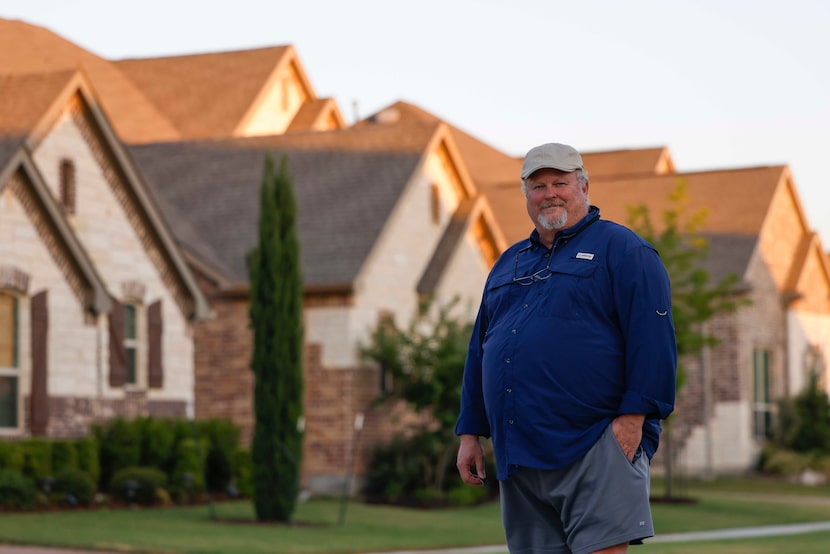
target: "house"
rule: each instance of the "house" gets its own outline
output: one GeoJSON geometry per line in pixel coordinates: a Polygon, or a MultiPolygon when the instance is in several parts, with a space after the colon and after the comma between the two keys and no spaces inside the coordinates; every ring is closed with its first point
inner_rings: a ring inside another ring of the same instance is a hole
{"type": "MultiPolygon", "coordinates": [[[[736,313],[719,315],[708,323],[705,331],[722,339],[719,345],[707,349],[695,360],[686,360],[687,381],[679,396],[672,427],[672,455],[692,474],[737,473],[752,467],[774,424],[778,399],[793,396],[804,388],[811,370],[823,375],[830,359],[830,278],[828,257],[816,233],[810,229],[789,169],[783,166],[678,173],[668,148],[658,147],[583,153],[583,159],[590,178],[590,201],[601,208],[603,217],[624,224],[629,224],[628,206],[646,204],[658,229],[663,211],[674,207],[668,197],[680,184],[686,188],[688,214],[705,209],[707,216],[701,232],[710,245],[706,268],[713,283],[732,273],[740,279],[739,293],[749,302],[736,313]]],[[[475,185],[488,199],[508,244],[527,238],[532,228],[520,189],[521,158],[508,156],[457,128],[449,127],[475,185]]],[[[355,126],[384,122],[390,126],[439,120],[433,115],[407,102],[396,102],[355,126]]],[[[825,375],[823,386],[830,392],[825,375]]]]}
{"type": "Polygon", "coordinates": [[[117,140],[85,76],[79,71],[0,76],[0,334],[0,437],[86,435],[91,424],[116,416],[157,415],[192,415],[194,405],[193,324],[207,315],[207,305],[170,232],[123,145],[117,140]]]}
{"type": "Polygon", "coordinates": [[[659,214],[670,208],[669,195],[680,184],[686,188],[688,214],[703,209],[707,214],[701,231],[709,243],[710,252],[706,267],[714,281],[732,273],[740,279],[740,293],[751,302],[734,313],[719,315],[706,323],[705,331],[718,337],[721,343],[705,350],[696,360],[687,360],[687,382],[679,397],[673,433],[675,453],[688,472],[702,474],[740,472],[752,467],[775,422],[777,400],[795,395],[805,388],[810,371],[824,373],[830,353],[825,346],[830,343],[830,263],[817,234],[810,229],[791,174],[786,165],[657,175],[599,178],[591,180],[591,201],[602,207],[605,218],[627,222],[626,204],[643,203],[648,207],[655,224],[659,225],[659,214]]]}
{"type": "Polygon", "coordinates": [[[24,61],[0,54],[0,72],[21,73],[31,67],[52,71],[81,65],[96,90],[117,134],[131,145],[130,155],[154,190],[153,196],[181,248],[188,265],[209,300],[214,317],[194,325],[195,417],[229,416],[242,426],[246,439],[252,434],[252,382],[245,257],[256,241],[257,204],[264,154],[287,155],[297,192],[305,294],[306,378],[306,451],[303,476],[307,486],[316,490],[340,490],[350,461],[362,472],[373,444],[390,435],[399,419],[409,417],[401,406],[380,409],[370,406],[382,387],[380,374],[357,359],[357,346],[378,322],[391,317],[406,325],[423,299],[444,303],[460,296],[459,311],[472,318],[489,267],[505,245],[487,202],[473,186],[446,125],[434,121],[393,128],[381,125],[346,130],[334,101],[316,98],[292,47],[154,59],[108,62],[43,29],[21,22],[0,20],[0,40],[32,41],[24,61]],[[353,423],[359,415],[366,419],[359,452],[353,450],[353,423]],[[128,92],[129,103],[118,96],[128,92]]]}
{"type": "Polygon", "coordinates": [[[425,298],[442,305],[459,297],[458,315],[473,319],[489,267],[506,246],[485,198],[473,187],[446,126],[440,123],[403,128],[379,126],[220,141],[139,145],[130,150],[154,189],[191,261],[217,317],[196,327],[196,417],[230,416],[243,427],[245,437],[251,437],[253,376],[250,370],[251,334],[248,328],[248,276],[244,257],[256,245],[259,189],[265,152],[287,160],[297,196],[301,267],[304,280],[305,376],[305,447],[303,475],[305,486],[316,491],[339,492],[352,462],[362,476],[372,447],[399,429],[398,420],[408,417],[402,406],[374,407],[373,402],[381,391],[381,374],[358,359],[357,347],[380,321],[392,317],[401,325],[408,324],[425,298]],[[359,450],[354,452],[354,422],[360,417],[365,421],[359,450]],[[185,220],[195,233],[176,227],[185,220]]]}
{"type": "MultiPolygon", "coordinates": [[[[476,305],[487,267],[506,245],[526,237],[531,230],[519,184],[521,158],[506,154],[412,104],[398,101],[347,128],[333,99],[318,98],[291,46],[141,60],[106,61],[37,26],[0,19],[0,75],[82,69],[84,76],[138,167],[135,183],[146,181],[190,272],[209,301],[215,317],[195,324],[195,416],[232,415],[250,437],[252,376],[248,368],[250,353],[245,256],[255,242],[256,201],[264,153],[287,157],[297,192],[305,294],[307,436],[304,473],[306,484],[317,490],[340,489],[349,462],[356,459],[359,473],[365,466],[368,445],[389,435],[392,427],[382,424],[404,414],[397,407],[369,408],[381,385],[377,370],[363,366],[354,351],[372,325],[390,316],[405,324],[421,297],[445,300],[460,293],[467,307],[476,305]],[[361,450],[354,451],[353,423],[358,413],[367,416],[361,450]],[[32,46],[20,54],[10,47],[22,42],[32,46]]],[[[751,467],[774,421],[777,400],[801,391],[810,371],[824,372],[830,335],[827,254],[806,219],[791,174],[786,166],[678,173],[668,148],[658,147],[583,153],[591,181],[590,196],[606,218],[627,223],[627,205],[645,203],[656,221],[668,205],[667,196],[679,183],[685,184],[691,209],[706,208],[709,214],[702,232],[711,243],[707,268],[715,279],[734,272],[741,282],[739,293],[752,302],[734,314],[721,315],[706,324],[722,341],[686,364],[688,375],[673,421],[673,455],[692,473],[738,472],[751,467]]],[[[90,290],[111,286],[106,279],[81,272],[76,279],[90,290]]]]}
{"type": "Polygon", "coordinates": [[[93,87],[116,134],[124,142],[134,144],[170,141],[280,134],[284,132],[337,129],[345,125],[334,99],[317,97],[293,47],[289,45],[241,51],[116,61],[106,60],[41,27],[21,21],[0,18],[0,74],[38,73],[82,69],[93,87]]]}

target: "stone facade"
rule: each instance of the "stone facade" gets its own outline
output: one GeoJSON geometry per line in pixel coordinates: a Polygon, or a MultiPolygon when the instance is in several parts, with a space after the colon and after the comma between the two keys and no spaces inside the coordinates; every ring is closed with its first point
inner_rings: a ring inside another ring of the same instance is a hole
{"type": "Polygon", "coordinates": [[[742,279],[749,286],[744,298],[749,301],[735,313],[719,315],[706,323],[705,331],[720,340],[717,345],[706,349],[694,359],[686,360],[687,382],[680,392],[672,425],[676,462],[691,474],[706,475],[743,472],[753,467],[775,419],[778,400],[800,393],[806,383],[808,373],[813,370],[823,376],[821,382],[827,391],[825,346],[830,338],[829,286],[825,255],[813,234],[805,227],[792,182],[786,174],[778,187],[752,257],[742,279]],[[765,363],[768,367],[767,377],[759,379],[765,363]]]}
{"type": "MultiPolygon", "coordinates": [[[[88,432],[90,424],[117,416],[173,415],[193,417],[194,394],[192,317],[198,292],[194,285],[188,292],[181,270],[170,261],[179,253],[166,250],[159,227],[139,197],[144,194],[116,150],[121,146],[110,140],[91,110],[82,87],[67,99],[57,99],[54,119],[41,127],[47,130],[30,143],[32,170],[21,164],[0,187],[0,265],[26,276],[26,290],[10,290],[17,300],[18,348],[17,386],[19,392],[17,426],[0,429],[1,436],[20,437],[35,433],[50,436],[79,436],[88,432]],[[132,345],[136,361],[136,381],[122,386],[111,386],[108,313],[89,298],[103,290],[117,302],[128,302],[135,307],[136,336],[132,345]],[[159,301],[163,329],[160,337],[161,383],[149,383],[149,353],[148,306],[159,301]],[[43,294],[48,327],[36,333],[31,315],[34,296],[43,294]],[[62,177],[69,166],[73,177],[72,206],[64,205],[62,177]],[[45,352],[33,351],[32,342],[34,335],[43,336],[45,352]],[[44,395],[43,403],[34,402],[35,379],[44,395]],[[35,357],[44,361],[35,369],[35,357]],[[34,416],[44,423],[33,424],[34,416]],[[34,190],[45,185],[42,194],[34,190]]],[[[8,283],[0,286],[9,293],[8,283]]]]}

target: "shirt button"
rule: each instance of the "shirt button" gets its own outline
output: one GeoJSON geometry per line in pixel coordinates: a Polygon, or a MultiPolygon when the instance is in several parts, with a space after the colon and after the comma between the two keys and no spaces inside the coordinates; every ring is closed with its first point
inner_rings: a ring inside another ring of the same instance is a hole
{"type": "Polygon", "coordinates": [[[511,358],[507,358],[505,359],[506,363],[510,364],[511,362],[511,358]]]}
{"type": "Polygon", "coordinates": [[[506,391],[508,393],[512,393],[512,388],[507,388],[506,391]]]}
{"type": "Polygon", "coordinates": [[[523,309],[524,309],[528,308],[528,304],[523,304],[523,309]]]}
{"type": "Polygon", "coordinates": [[[515,334],[513,335],[517,334],[518,330],[516,329],[512,329],[512,334],[515,334]]]}
{"type": "Polygon", "coordinates": [[[514,422],[513,419],[509,419],[508,422],[511,425],[513,425],[514,422]]]}

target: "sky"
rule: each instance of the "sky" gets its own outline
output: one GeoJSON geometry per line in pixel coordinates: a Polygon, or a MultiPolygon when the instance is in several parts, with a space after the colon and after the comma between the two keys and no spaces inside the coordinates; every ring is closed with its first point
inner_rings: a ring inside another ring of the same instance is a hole
{"type": "Polygon", "coordinates": [[[427,0],[404,2],[396,0],[144,0],[135,3],[105,0],[0,0],[0,16],[43,26],[102,57],[110,59],[175,55],[293,44],[318,97],[334,97],[349,124],[399,100],[411,102],[510,155],[520,156],[540,142],[564,142],[584,151],[667,146],[680,172],[786,164],[790,167],[810,226],[820,233],[825,250],[830,248],[830,179],[825,167],[830,143],[830,2],[814,0],[427,0]]]}

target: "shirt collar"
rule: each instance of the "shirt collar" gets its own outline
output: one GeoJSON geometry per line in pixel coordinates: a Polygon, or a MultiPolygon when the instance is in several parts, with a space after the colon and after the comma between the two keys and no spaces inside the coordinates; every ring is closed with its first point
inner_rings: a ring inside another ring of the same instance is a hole
{"type": "MultiPolygon", "coordinates": [[[[591,224],[600,219],[600,211],[597,206],[591,205],[587,214],[578,222],[572,226],[558,231],[555,236],[555,241],[565,237],[569,238],[581,232],[591,224]]],[[[543,246],[539,238],[539,234],[538,230],[534,228],[529,238],[530,244],[529,246],[534,248],[543,246]]]]}

